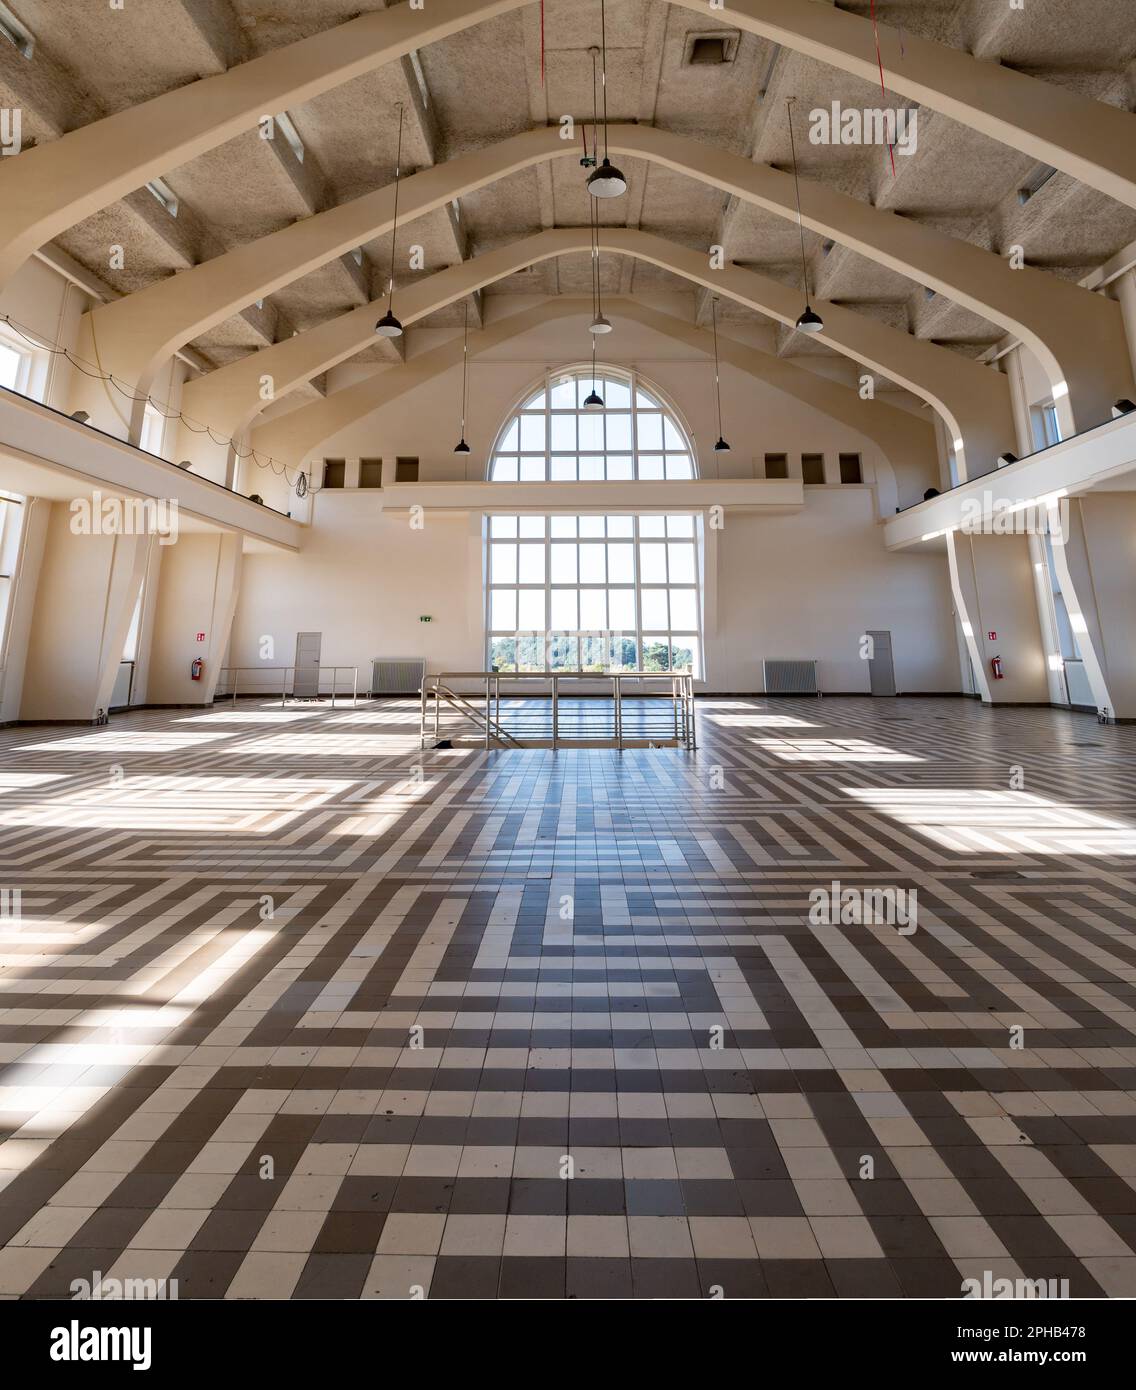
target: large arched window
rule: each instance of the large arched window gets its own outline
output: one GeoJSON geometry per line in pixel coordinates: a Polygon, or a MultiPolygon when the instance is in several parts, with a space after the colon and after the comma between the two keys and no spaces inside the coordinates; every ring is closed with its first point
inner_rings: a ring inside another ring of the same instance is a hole
{"type": "Polygon", "coordinates": [[[502,428],[490,457],[489,481],[510,482],[692,479],[695,475],[695,457],[691,439],[672,406],[665,404],[657,390],[641,381],[635,373],[612,367],[593,369],[588,365],[550,371],[540,388],[527,395],[502,428]],[[588,407],[587,400],[594,390],[602,400],[602,407],[588,407]]]}

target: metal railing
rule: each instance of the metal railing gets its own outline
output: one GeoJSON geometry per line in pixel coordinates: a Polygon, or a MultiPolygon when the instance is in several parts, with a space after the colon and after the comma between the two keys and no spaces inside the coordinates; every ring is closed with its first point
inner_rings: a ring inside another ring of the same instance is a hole
{"type": "MultiPolygon", "coordinates": [[[[281,707],[285,706],[289,693],[289,674],[294,678],[296,666],[225,666],[220,669],[215,699],[231,697],[235,707],[238,696],[239,678],[241,673],[254,672],[258,674],[280,673],[281,679],[279,694],[281,707]],[[222,685],[226,685],[225,675],[232,676],[232,690],[221,690],[222,685]]],[[[350,695],[352,708],[356,707],[358,695],[358,668],[353,666],[333,666],[320,663],[318,669],[320,676],[327,672],[331,672],[331,686],[330,695],[332,708],[336,707],[337,690],[339,673],[345,671],[351,674],[351,688],[350,695]]],[[[243,693],[248,696],[276,696],[276,690],[246,689],[243,693]]],[[[318,692],[312,699],[324,698],[318,692]]],[[[348,692],[344,691],[341,698],[346,699],[348,692]]]]}
{"type": "Polygon", "coordinates": [[[640,671],[600,672],[575,670],[551,672],[445,672],[425,677],[421,690],[420,743],[424,749],[432,737],[436,742],[442,738],[442,713],[445,706],[472,724],[486,747],[609,746],[619,749],[663,744],[692,750],[696,748],[693,678],[689,673],[640,671]],[[566,683],[611,685],[611,737],[596,737],[593,730],[580,739],[561,731],[561,686],[566,683]],[[506,700],[549,694],[550,719],[529,720],[518,734],[504,724],[501,711],[502,685],[506,687],[506,700]],[[625,719],[624,701],[671,701],[670,717],[652,726],[625,719]],[[458,682],[477,682],[477,691],[459,691],[454,688],[458,682]],[[624,686],[631,682],[639,687],[633,696],[625,694],[624,686]],[[509,694],[509,687],[530,687],[523,695],[509,694]],[[431,701],[433,705],[433,734],[428,733],[431,701]]]}

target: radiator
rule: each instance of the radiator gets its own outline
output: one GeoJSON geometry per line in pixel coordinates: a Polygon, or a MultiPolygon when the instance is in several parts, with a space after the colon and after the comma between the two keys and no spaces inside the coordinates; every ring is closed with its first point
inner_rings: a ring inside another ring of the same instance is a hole
{"type": "Polygon", "coordinates": [[[763,661],[763,679],[765,692],[771,694],[820,694],[817,673],[817,660],[772,659],[763,661]]]}
{"type": "Polygon", "coordinates": [[[425,663],[424,659],[373,658],[370,695],[419,695],[425,675],[425,663]]]}

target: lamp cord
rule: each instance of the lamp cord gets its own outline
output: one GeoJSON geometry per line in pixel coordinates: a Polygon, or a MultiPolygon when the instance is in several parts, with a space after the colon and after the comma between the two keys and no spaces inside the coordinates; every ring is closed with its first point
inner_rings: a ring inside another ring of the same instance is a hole
{"type": "Polygon", "coordinates": [[[716,321],[716,310],[717,298],[712,296],[712,312],[713,334],[715,366],[715,379],[718,423],[719,429],[718,434],[719,440],[723,439],[720,382],[718,340],[716,321]]]}
{"type": "Polygon", "coordinates": [[[469,303],[467,298],[464,307],[463,356],[463,381],[461,431],[461,439],[464,440],[468,398],[468,337],[469,303]]]}
{"type": "Polygon", "coordinates": [[[810,298],[802,216],[794,132],[792,114],[792,97],[786,100],[792,154],[797,215],[800,237],[802,272],[806,303],[806,308],[810,307],[810,298]]]}
{"type": "Polygon", "coordinates": [[[396,159],[394,205],[394,212],[392,228],[392,242],[388,304],[388,314],[392,313],[395,275],[395,265],[399,199],[404,109],[403,103],[399,103],[399,126],[396,159]]]}
{"type": "Polygon", "coordinates": [[[598,160],[598,145],[599,125],[597,79],[597,54],[594,47],[591,52],[592,68],[593,100],[593,158],[598,160]]]}
{"type": "MultiPolygon", "coordinates": [[[[292,486],[288,471],[289,466],[268,455],[262,457],[254,447],[242,452],[235,437],[219,436],[212,428],[179,410],[167,409],[171,403],[157,400],[150,393],[140,393],[128,384],[120,382],[114,374],[103,371],[99,361],[98,370],[90,371],[91,363],[12,318],[7,314],[2,314],[0,322],[35,349],[64,358],[85,377],[108,384],[131,402],[145,402],[166,421],[176,420],[194,434],[205,434],[218,447],[232,449],[236,457],[243,461],[250,459],[257,466],[285,479],[292,486]]],[[[48,406],[56,415],[65,415],[64,411],[48,406]]],[[[314,494],[322,489],[309,485],[308,490],[314,494]]],[[[297,474],[307,477],[307,470],[299,468],[297,474]]],[[[126,418],[116,409],[116,413],[125,424],[126,418]]],[[[11,394],[33,399],[13,390],[11,394]]]]}
{"type": "Polygon", "coordinates": [[[605,0],[601,0],[601,29],[602,63],[603,70],[602,75],[603,107],[604,141],[604,160],[608,161],[608,118],[606,80],[606,33],[605,0]]]}

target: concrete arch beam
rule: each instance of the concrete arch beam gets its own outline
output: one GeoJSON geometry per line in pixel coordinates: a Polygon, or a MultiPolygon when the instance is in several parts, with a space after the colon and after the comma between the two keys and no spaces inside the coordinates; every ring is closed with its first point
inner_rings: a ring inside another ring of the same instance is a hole
{"type": "MultiPolygon", "coordinates": [[[[847,426],[877,445],[898,481],[898,503],[911,503],[938,479],[938,462],[933,424],[881,400],[863,400],[855,389],[719,333],[719,354],[722,360],[847,426]]],[[[379,408],[441,374],[461,365],[463,344],[457,338],[317,401],[265,422],[252,433],[252,446],[261,454],[297,465],[310,460],[324,441],[379,408]]],[[[554,319],[590,312],[590,302],[560,295],[534,307],[504,316],[474,336],[471,351],[476,355],[554,319]]],[[[708,355],[712,352],[710,333],[694,324],[631,299],[614,299],[609,306],[621,319],[631,319],[708,355]]],[[[252,487],[256,469],[252,465],[244,475],[244,484],[252,487]]]]}
{"type": "MultiPolygon", "coordinates": [[[[1113,400],[1136,394],[1120,305],[1077,285],[1031,267],[1017,270],[993,253],[820,184],[805,183],[803,219],[812,230],[949,297],[1019,338],[1038,358],[1058,402],[1068,397],[1070,431],[1107,420],[1113,400]]],[[[159,368],[176,350],[250,304],[363,243],[390,231],[393,215],[393,185],[291,225],[123,299],[93,309],[84,320],[80,354],[112,364],[118,377],[148,390],[159,368]]],[[[612,152],[651,161],[790,220],[796,216],[792,176],[685,137],[648,126],[620,125],[610,128],[612,152]]],[[[577,153],[556,128],[541,128],[418,173],[404,181],[399,194],[404,224],[522,169],[577,153]]]]}
{"type": "Polygon", "coordinates": [[[421,9],[406,3],[365,15],[208,78],[204,78],[96,122],[2,162],[0,169],[0,287],[40,246],[131,191],[256,126],[261,117],[314,98],[424,46],[527,4],[532,0],[431,0],[421,9]]]}
{"type": "MultiPolygon", "coordinates": [[[[919,395],[942,415],[955,443],[962,478],[970,458],[970,477],[991,470],[998,455],[1013,446],[1015,435],[1007,380],[994,370],[837,305],[817,301],[826,325],[820,341],[919,395]]],[[[275,399],[359,352],[372,340],[374,323],[383,306],[378,300],[188,384],[183,390],[184,413],[222,433],[238,437],[263,407],[262,380],[271,378],[275,399]]],[[[801,310],[800,292],[736,266],[713,272],[705,255],[640,231],[601,228],[600,239],[604,251],[640,258],[791,326],[801,310]]],[[[397,303],[403,323],[410,323],[528,265],[590,248],[588,228],[546,231],[438,273],[402,292],[397,303]]],[[[195,436],[183,426],[184,445],[192,451],[195,436]]]]}
{"type": "MultiPolygon", "coordinates": [[[[38,247],[142,184],[252,128],[261,116],[310,99],[426,45],[533,2],[529,0],[432,0],[420,9],[404,4],[372,13],[108,117],[3,162],[0,172],[0,288],[38,247]]],[[[904,34],[902,54],[897,31],[880,26],[889,89],[926,105],[1055,167],[1136,208],[1136,145],[1131,114],[919,36],[904,34]]],[[[875,83],[878,77],[871,22],[824,4],[787,0],[730,0],[727,16],[740,27],[875,83]]],[[[702,14],[707,0],[668,0],[702,14]]]]}
{"type": "MultiPolygon", "coordinates": [[[[995,63],[980,60],[961,50],[882,24],[879,33],[886,88],[1052,166],[1130,206],[1136,207],[1136,119],[1130,113],[995,63]]],[[[737,26],[854,75],[878,87],[880,77],[872,22],[826,4],[786,0],[729,0],[720,16],[737,26]]],[[[705,0],[670,0],[686,9],[705,12],[705,0]]]]}

